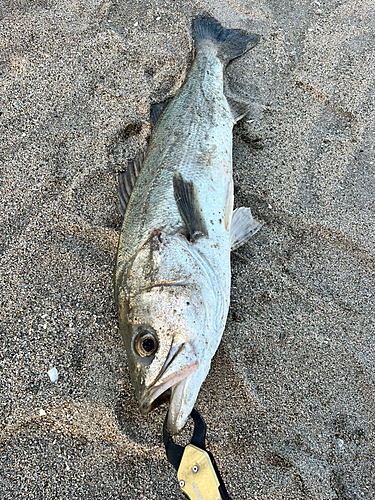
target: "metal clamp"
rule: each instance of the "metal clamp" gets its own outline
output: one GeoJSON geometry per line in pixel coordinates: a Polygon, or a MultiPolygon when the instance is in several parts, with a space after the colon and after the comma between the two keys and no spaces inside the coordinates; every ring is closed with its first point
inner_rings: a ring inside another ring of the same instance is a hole
{"type": "Polygon", "coordinates": [[[177,471],[177,477],[179,486],[183,493],[191,500],[231,500],[226,490],[221,478],[214,459],[211,453],[207,451],[205,445],[206,425],[198,411],[194,408],[191,415],[194,421],[194,429],[191,441],[186,447],[181,446],[173,442],[172,438],[166,430],[167,416],[163,426],[163,440],[165,445],[167,457],[170,463],[174,466],[177,471]]]}

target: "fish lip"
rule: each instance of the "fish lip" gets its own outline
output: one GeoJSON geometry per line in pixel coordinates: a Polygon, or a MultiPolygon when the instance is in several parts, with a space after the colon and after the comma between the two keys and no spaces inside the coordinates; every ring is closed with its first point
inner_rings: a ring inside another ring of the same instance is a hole
{"type": "Polygon", "coordinates": [[[145,415],[153,408],[153,403],[168,390],[174,388],[191,374],[198,368],[198,360],[192,347],[186,342],[178,342],[177,344],[172,345],[167,358],[158,376],[152,385],[144,390],[140,397],[139,405],[141,413],[145,415]],[[181,368],[175,360],[179,361],[185,350],[185,360],[187,361],[181,368]]]}
{"type": "Polygon", "coordinates": [[[183,398],[184,390],[186,387],[187,379],[184,379],[178,384],[173,387],[171,396],[166,428],[168,433],[171,435],[176,435],[180,433],[184,427],[191,410],[186,413],[185,410],[180,416],[180,412],[183,407],[183,398]]]}

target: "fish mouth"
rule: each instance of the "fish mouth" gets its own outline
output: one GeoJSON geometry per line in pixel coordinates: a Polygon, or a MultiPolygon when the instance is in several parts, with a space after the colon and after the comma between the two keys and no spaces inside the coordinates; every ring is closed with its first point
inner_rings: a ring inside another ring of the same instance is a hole
{"type": "Polygon", "coordinates": [[[159,375],[155,381],[150,387],[146,388],[140,398],[140,410],[142,414],[146,414],[166,399],[173,393],[175,388],[198,368],[198,360],[193,348],[188,342],[179,342],[171,347],[167,358],[159,375]]]}

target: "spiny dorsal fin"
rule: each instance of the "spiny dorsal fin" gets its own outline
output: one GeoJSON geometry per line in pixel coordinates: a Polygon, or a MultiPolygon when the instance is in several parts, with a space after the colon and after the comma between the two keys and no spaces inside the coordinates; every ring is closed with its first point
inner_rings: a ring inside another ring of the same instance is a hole
{"type": "Polygon", "coordinates": [[[134,160],[130,160],[126,170],[118,173],[118,184],[117,188],[119,197],[119,209],[123,217],[131,194],[133,189],[142,167],[144,161],[145,155],[145,151],[143,151],[138,154],[134,160]]]}
{"type": "Polygon", "coordinates": [[[173,178],[174,195],[177,206],[190,236],[190,241],[193,242],[199,238],[199,237],[208,236],[207,227],[203,217],[203,212],[198,192],[195,186],[192,182],[188,182],[184,180],[181,174],[176,174],[173,178]]]}
{"type": "Polygon", "coordinates": [[[243,244],[261,228],[263,224],[255,220],[252,216],[250,208],[241,207],[233,211],[230,233],[231,241],[231,250],[235,250],[243,244]]]}

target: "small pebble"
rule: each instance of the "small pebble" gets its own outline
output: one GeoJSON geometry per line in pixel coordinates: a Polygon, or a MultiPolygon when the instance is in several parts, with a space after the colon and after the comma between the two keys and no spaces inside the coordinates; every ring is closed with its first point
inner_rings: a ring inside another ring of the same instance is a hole
{"type": "Polygon", "coordinates": [[[51,381],[52,382],[56,382],[58,379],[58,372],[56,368],[54,367],[47,372],[51,381]]]}

